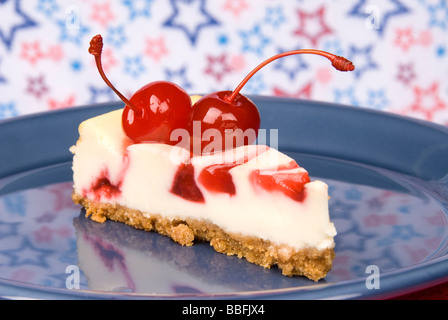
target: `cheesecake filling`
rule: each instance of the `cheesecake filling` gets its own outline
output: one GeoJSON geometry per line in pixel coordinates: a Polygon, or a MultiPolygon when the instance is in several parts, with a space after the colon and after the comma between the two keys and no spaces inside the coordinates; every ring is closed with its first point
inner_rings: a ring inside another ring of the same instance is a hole
{"type": "Polygon", "coordinates": [[[80,137],[76,145],[71,148],[73,154],[74,190],[75,194],[97,202],[114,204],[140,211],[149,218],[151,214],[158,214],[169,219],[192,219],[208,221],[231,233],[257,237],[278,245],[287,245],[295,249],[310,248],[324,249],[334,247],[335,227],[329,218],[328,205],[328,186],[320,180],[310,181],[307,171],[286,155],[268,146],[250,145],[211,155],[191,157],[189,152],[179,147],[156,143],[133,144],[125,135],[121,127],[122,109],[84,121],[79,127],[80,137]]]}

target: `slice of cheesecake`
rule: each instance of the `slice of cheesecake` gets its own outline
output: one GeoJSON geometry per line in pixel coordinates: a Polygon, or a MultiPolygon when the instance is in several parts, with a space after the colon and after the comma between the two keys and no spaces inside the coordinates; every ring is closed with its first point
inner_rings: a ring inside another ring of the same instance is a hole
{"type": "Polygon", "coordinates": [[[337,231],[329,218],[328,205],[328,186],[322,181],[310,181],[307,171],[299,166],[292,158],[268,146],[250,145],[208,155],[190,156],[190,152],[180,147],[157,143],[133,143],[123,132],[121,125],[122,113],[121,109],[85,121],[79,125],[79,140],[71,149],[73,155],[74,201],[85,207],[87,215],[97,222],[104,222],[109,219],[125,223],[133,227],[166,235],[182,245],[192,245],[194,241],[207,241],[219,252],[240,257],[266,268],[277,265],[285,276],[303,275],[315,281],[325,277],[331,268],[334,257],[334,237],[337,231]]]}

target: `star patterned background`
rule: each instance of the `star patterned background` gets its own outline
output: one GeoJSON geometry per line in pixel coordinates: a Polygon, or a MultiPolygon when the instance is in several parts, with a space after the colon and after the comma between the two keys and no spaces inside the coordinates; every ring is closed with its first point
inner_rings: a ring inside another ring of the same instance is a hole
{"type": "MultiPolygon", "coordinates": [[[[127,97],[146,83],[157,80],[173,81],[191,93],[204,93],[235,88],[248,72],[265,59],[280,52],[301,48],[317,48],[345,56],[354,62],[356,69],[352,74],[335,71],[322,57],[293,56],[279,60],[263,69],[244,87],[244,94],[282,96],[332,102],[400,114],[448,125],[448,3],[444,0],[293,0],[289,1],[271,0],[79,0],[0,0],[0,120],[39,112],[118,100],[100,77],[88,49],[91,37],[101,33],[104,39],[103,66],[110,79],[127,97]]],[[[384,270],[402,268],[425,260],[446,237],[444,214],[438,205],[420,197],[361,185],[347,184],[329,180],[331,198],[330,211],[338,231],[336,265],[327,279],[334,281],[365,277],[365,267],[372,260],[384,270]]],[[[0,275],[5,278],[49,286],[64,287],[67,276],[64,268],[77,262],[75,232],[71,224],[80,209],[71,202],[72,183],[66,183],[0,196],[0,275]]]]}
{"type": "Polygon", "coordinates": [[[87,51],[90,39],[96,34],[102,34],[104,38],[103,64],[108,76],[120,91],[129,96],[146,83],[156,80],[169,80],[177,83],[190,93],[202,93],[235,88],[248,72],[265,59],[282,51],[303,48],[315,48],[329,51],[350,58],[356,65],[355,73],[339,73],[319,57],[299,56],[285,58],[266,67],[252,79],[242,93],[275,96],[284,96],[338,103],[402,114],[448,125],[448,3],[444,0],[335,0],[331,1],[311,0],[282,1],[276,0],[117,0],[113,1],[97,0],[70,1],[66,0],[1,0],[0,8],[0,119],[37,112],[118,100],[98,75],[92,58],[87,51]]]}

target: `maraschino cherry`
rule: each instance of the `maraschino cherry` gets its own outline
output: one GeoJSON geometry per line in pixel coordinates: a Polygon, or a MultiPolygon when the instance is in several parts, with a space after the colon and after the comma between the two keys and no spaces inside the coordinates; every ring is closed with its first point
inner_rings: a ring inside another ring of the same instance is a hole
{"type": "Polygon", "coordinates": [[[193,105],[191,112],[189,125],[192,145],[191,147],[194,153],[202,153],[210,151],[206,148],[212,144],[208,139],[203,139],[206,132],[210,129],[214,129],[219,131],[221,136],[220,147],[215,149],[222,150],[234,148],[243,145],[253,143],[257,137],[260,124],[260,116],[257,108],[251,100],[239,93],[240,91],[253,75],[266,65],[280,58],[291,55],[302,54],[313,54],[320,55],[329,59],[332,63],[333,67],[340,71],[354,71],[354,65],[350,61],[343,57],[334,55],[324,51],[309,49],[302,49],[285,52],[278,54],[266,60],[260,64],[246,76],[234,91],[225,91],[215,92],[204,96],[193,105]],[[225,139],[229,134],[235,136],[235,130],[240,130],[240,134],[249,132],[249,134],[243,134],[243,139],[225,139]],[[201,125],[199,130],[195,128],[195,123],[201,125]]]}
{"type": "Polygon", "coordinates": [[[179,142],[170,140],[171,132],[176,129],[188,129],[188,121],[191,108],[191,100],[187,92],[174,83],[163,81],[158,81],[152,82],[144,86],[135,93],[129,100],[120,93],[110,82],[107,78],[102,68],[101,57],[103,42],[101,35],[97,35],[91,39],[89,53],[95,56],[96,65],[102,78],[106,83],[118,96],[126,105],[123,112],[122,121],[123,129],[127,136],[136,143],[147,142],[156,142],[174,145],[179,142]]]}
{"type": "Polygon", "coordinates": [[[156,142],[175,145],[180,142],[172,139],[172,134],[175,129],[184,129],[189,132],[190,150],[193,154],[201,154],[224,150],[250,144],[256,140],[260,124],[260,115],[258,109],[252,101],[239,92],[254,74],[269,63],[286,56],[300,54],[315,54],[325,57],[330,60],[335,68],[340,71],[354,71],[354,65],[348,59],[320,50],[308,49],[294,50],[278,54],[264,61],[247,75],[234,91],[219,91],[204,96],[191,107],[191,99],[185,90],[173,83],[165,81],[157,81],[149,83],[137,91],[129,100],[120,93],[108,80],[102,68],[101,57],[103,42],[101,35],[97,35],[91,39],[89,51],[94,56],[100,75],[106,83],[126,105],[123,111],[122,122],[123,129],[127,136],[136,143],[147,142],[156,142]],[[213,141],[219,137],[220,141],[213,141]],[[211,144],[212,148],[207,149],[211,144]]]}

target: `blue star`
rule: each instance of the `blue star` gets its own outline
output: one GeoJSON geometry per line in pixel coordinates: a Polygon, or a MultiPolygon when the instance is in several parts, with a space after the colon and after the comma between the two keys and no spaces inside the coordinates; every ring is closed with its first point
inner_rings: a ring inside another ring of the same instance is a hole
{"type": "Polygon", "coordinates": [[[364,233],[356,221],[352,221],[351,227],[342,231],[338,226],[335,227],[339,230],[335,240],[337,244],[338,251],[347,251],[364,252],[366,247],[367,243],[368,242],[375,238],[375,235],[373,234],[364,233]]]}
{"type": "MultiPolygon", "coordinates": [[[[0,85],[2,83],[6,83],[7,81],[5,77],[0,73],[0,85]]],[[[0,58],[0,66],[2,62],[2,61],[0,58]]]]}
{"type": "Polygon", "coordinates": [[[107,43],[117,48],[121,47],[125,42],[126,44],[127,39],[126,35],[124,33],[124,27],[122,26],[118,26],[116,27],[109,27],[107,30],[107,34],[106,39],[107,43]]]}
{"type": "Polygon", "coordinates": [[[123,0],[123,4],[128,7],[130,14],[130,19],[133,20],[139,16],[148,17],[150,17],[151,13],[151,6],[154,1],[155,0],[123,0]]]}
{"type": "Polygon", "coordinates": [[[263,51],[266,45],[270,44],[270,39],[264,35],[261,31],[260,25],[255,25],[251,30],[247,31],[241,31],[240,33],[243,43],[242,52],[253,52],[261,57],[263,55],[263,51]]]}
{"type": "Polygon", "coordinates": [[[429,5],[427,8],[430,15],[430,19],[429,24],[430,27],[439,27],[444,30],[448,29],[448,4],[444,1],[438,1],[440,2],[436,5],[429,5]]]}
{"type": "Polygon", "coordinates": [[[396,225],[392,226],[392,231],[390,235],[390,238],[404,241],[408,241],[416,237],[420,237],[423,235],[417,232],[416,232],[413,226],[414,225],[409,224],[407,225],[396,225]]]}
{"type": "Polygon", "coordinates": [[[334,103],[345,104],[354,106],[358,106],[360,104],[355,96],[354,88],[350,87],[346,89],[335,89],[333,93],[334,93],[334,103]]]}
{"type": "Polygon", "coordinates": [[[89,90],[91,94],[91,97],[90,102],[93,103],[103,102],[107,101],[111,101],[116,98],[112,90],[108,87],[107,86],[103,88],[96,88],[92,86],[89,86],[89,90]]]}
{"type": "Polygon", "coordinates": [[[377,196],[373,197],[367,201],[366,202],[369,208],[373,209],[373,211],[381,211],[381,210],[384,206],[384,201],[380,196],[377,196]]]}
{"type": "Polygon", "coordinates": [[[185,33],[192,45],[195,45],[200,32],[204,28],[210,26],[219,25],[220,23],[205,10],[205,0],[170,0],[173,10],[173,14],[162,24],[166,27],[175,28],[179,29],[185,33]]]}
{"type": "Polygon", "coordinates": [[[363,196],[363,194],[358,188],[354,187],[353,187],[345,191],[345,196],[347,200],[361,200],[363,196]]]}
{"type": "MultiPolygon", "coordinates": [[[[304,62],[303,58],[301,55],[297,55],[294,57],[287,57],[277,60],[274,65],[274,69],[278,70],[287,74],[290,80],[294,80],[296,76],[299,71],[308,69],[308,65],[304,62]]],[[[287,50],[281,49],[278,50],[279,53],[284,52],[287,50]]]]}
{"type": "Polygon", "coordinates": [[[394,5],[394,9],[388,11],[384,11],[383,8],[379,8],[373,1],[373,5],[367,6],[366,5],[367,0],[360,0],[351,10],[347,15],[357,17],[364,19],[379,19],[378,24],[378,28],[375,29],[381,37],[382,36],[389,20],[394,16],[405,14],[411,11],[399,1],[401,0],[388,0],[394,5]],[[369,7],[376,8],[379,15],[376,18],[375,13],[370,12],[368,9],[369,7]]]}
{"type": "Polygon", "coordinates": [[[280,25],[286,21],[285,15],[284,15],[282,6],[279,6],[275,7],[270,7],[266,8],[266,15],[264,19],[265,23],[272,25],[274,28],[278,28],[280,25]]]}
{"type": "Polygon", "coordinates": [[[340,200],[335,200],[330,203],[330,206],[333,217],[340,219],[345,219],[350,220],[352,215],[352,212],[357,209],[357,205],[349,203],[344,202],[340,200]]]}
{"type": "Polygon", "coordinates": [[[227,34],[222,33],[218,35],[217,40],[218,44],[222,46],[224,46],[228,45],[229,41],[229,38],[227,34]]]}
{"type": "Polygon", "coordinates": [[[377,247],[389,247],[395,242],[393,238],[391,237],[384,237],[382,238],[378,239],[376,243],[377,247]]]}
{"type": "Polygon", "coordinates": [[[134,57],[125,57],[124,60],[124,72],[130,75],[135,78],[139,77],[140,75],[146,71],[146,69],[144,65],[143,66],[142,57],[138,55],[134,57]]]}
{"type": "Polygon", "coordinates": [[[399,212],[406,214],[409,214],[410,212],[410,207],[407,205],[402,205],[404,206],[400,206],[397,208],[399,212]]]}
{"type": "Polygon", "coordinates": [[[75,238],[69,239],[68,240],[66,245],[67,249],[58,256],[58,261],[65,264],[69,265],[73,263],[73,261],[77,261],[78,256],[77,251],[77,247],[76,236],[75,238]]]}
{"type": "Polygon", "coordinates": [[[187,90],[192,88],[192,84],[187,78],[187,67],[183,66],[178,70],[173,70],[165,69],[165,74],[167,78],[167,81],[170,81],[179,85],[183,88],[187,90]]]}
{"type": "Polygon", "coordinates": [[[47,262],[46,257],[52,253],[52,251],[35,247],[33,243],[26,237],[23,240],[20,246],[15,249],[5,250],[1,252],[3,255],[7,256],[11,259],[9,265],[15,267],[13,266],[33,265],[45,268],[49,267],[47,262]]]}
{"type": "Polygon", "coordinates": [[[17,230],[21,223],[10,223],[0,222],[0,240],[5,238],[18,235],[18,234],[17,230]]]}
{"type": "Polygon", "coordinates": [[[70,66],[71,67],[73,71],[77,72],[81,70],[82,70],[83,67],[82,62],[82,61],[78,59],[75,59],[71,61],[70,66]]]}
{"type": "Polygon", "coordinates": [[[397,259],[397,255],[391,247],[386,247],[377,253],[373,256],[369,257],[369,259],[360,259],[358,262],[363,264],[364,268],[363,272],[358,275],[361,276],[366,277],[365,271],[367,266],[372,265],[377,265],[382,272],[384,270],[397,269],[401,267],[400,261],[397,259]]]}
{"type": "Polygon", "coordinates": [[[59,10],[59,7],[55,0],[39,0],[37,7],[37,10],[41,12],[46,16],[48,17],[52,17],[55,12],[59,10]]]}
{"type": "Polygon", "coordinates": [[[436,47],[436,56],[440,58],[444,57],[447,51],[446,47],[444,45],[440,45],[436,47]]]}
{"type": "Polygon", "coordinates": [[[374,109],[381,110],[385,108],[389,103],[388,99],[387,99],[385,90],[383,89],[379,89],[381,90],[369,90],[368,95],[367,106],[374,109]]]}
{"type": "Polygon", "coordinates": [[[355,77],[359,79],[364,73],[370,70],[377,69],[378,65],[374,61],[372,55],[373,45],[369,45],[363,48],[357,48],[353,46],[350,46],[350,50],[348,56],[349,59],[354,62],[356,68],[354,72],[355,77]]]}
{"type": "Polygon", "coordinates": [[[83,37],[89,33],[89,28],[84,25],[85,24],[79,23],[79,24],[73,21],[67,20],[59,20],[55,22],[59,28],[60,32],[60,42],[71,42],[76,45],[81,46],[85,44],[83,37]]]}
{"type": "Polygon", "coordinates": [[[330,194],[334,194],[332,193],[336,192],[339,188],[340,187],[332,184],[329,184],[328,187],[328,193],[330,194]]]}
{"type": "MultiPolygon", "coordinates": [[[[21,193],[13,193],[8,195],[3,198],[4,203],[7,213],[14,215],[25,216],[27,212],[27,199],[25,195],[21,193]]],[[[0,118],[12,117],[18,115],[13,102],[4,104],[0,104],[0,118]]]]}
{"type": "Polygon", "coordinates": [[[245,89],[248,93],[253,94],[259,94],[264,90],[266,89],[266,85],[263,79],[263,78],[262,74],[257,74],[251,78],[247,83],[245,87],[245,89]]]}
{"type": "Polygon", "coordinates": [[[20,0],[0,0],[0,10],[2,13],[2,21],[14,21],[21,20],[21,22],[16,24],[11,23],[3,29],[4,23],[0,29],[0,39],[9,51],[11,50],[15,34],[21,29],[31,28],[37,26],[37,23],[22,11],[21,6],[20,0]],[[8,19],[3,18],[8,16],[8,19]]]}
{"type": "Polygon", "coordinates": [[[336,55],[343,56],[345,55],[343,50],[339,39],[332,39],[334,40],[325,41],[323,46],[324,50],[332,53],[336,55]]]}

